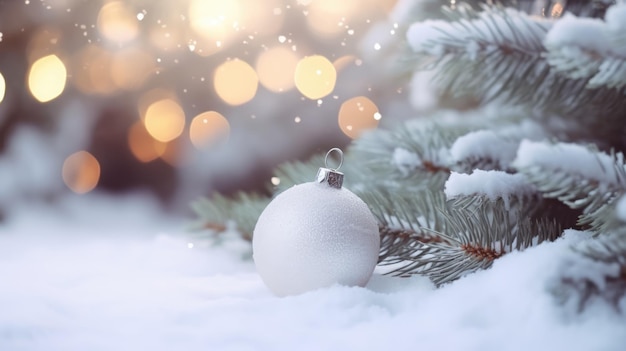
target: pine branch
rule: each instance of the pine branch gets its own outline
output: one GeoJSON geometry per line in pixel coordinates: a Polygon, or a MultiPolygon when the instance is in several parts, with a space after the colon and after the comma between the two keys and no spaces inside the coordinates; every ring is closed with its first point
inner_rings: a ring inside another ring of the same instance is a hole
{"type": "Polygon", "coordinates": [[[521,250],[545,240],[552,240],[560,235],[560,227],[556,222],[546,219],[535,219],[524,216],[522,211],[507,209],[502,198],[495,201],[477,201],[469,208],[457,207],[454,201],[446,203],[442,193],[427,191],[412,194],[400,193],[390,193],[388,188],[367,193],[363,198],[371,207],[380,224],[381,242],[380,266],[390,266],[388,274],[407,276],[414,274],[428,275],[435,284],[440,285],[454,280],[473,271],[490,267],[495,259],[513,250],[521,250]]]}
{"type": "Polygon", "coordinates": [[[434,80],[444,93],[456,96],[477,96],[486,101],[497,99],[516,104],[529,104],[549,110],[572,113],[582,116],[591,111],[604,111],[606,115],[619,114],[626,109],[625,89],[610,89],[604,86],[594,89],[587,89],[590,78],[572,79],[562,75],[551,67],[546,59],[547,52],[543,42],[553,22],[536,19],[516,10],[494,6],[483,6],[481,13],[465,6],[458,6],[459,10],[451,11],[453,22],[429,21],[413,24],[407,34],[409,43],[416,54],[419,68],[436,70],[434,80]]]}
{"type": "MultiPolygon", "coordinates": [[[[295,185],[312,181],[317,173],[317,172],[320,167],[324,167],[324,162],[325,154],[317,154],[305,161],[297,161],[287,162],[280,165],[275,169],[274,174],[280,181],[275,190],[275,193],[279,193],[295,185]]],[[[346,182],[349,182],[349,179],[345,179],[346,182]]]]}
{"type": "Polygon", "coordinates": [[[354,157],[353,163],[358,164],[363,175],[361,181],[367,183],[374,181],[384,181],[388,187],[400,187],[408,191],[418,191],[428,188],[441,188],[449,174],[451,165],[448,149],[455,139],[467,131],[467,127],[445,128],[433,123],[424,123],[424,121],[411,121],[392,131],[381,130],[366,135],[355,141],[351,149],[354,157]]]}
{"type": "Polygon", "coordinates": [[[611,206],[615,199],[626,192],[626,169],[623,154],[619,153],[607,154],[590,147],[564,143],[552,144],[524,141],[520,146],[514,165],[533,184],[542,192],[544,197],[557,199],[573,209],[582,209],[582,214],[579,218],[579,225],[591,225],[591,229],[597,233],[605,231],[610,223],[606,216],[610,212],[607,206],[611,206]]]}
{"type": "Polygon", "coordinates": [[[220,233],[225,231],[234,225],[236,229],[244,239],[250,241],[257,220],[263,210],[270,201],[270,198],[255,194],[239,193],[233,198],[228,198],[218,194],[209,199],[207,198],[201,198],[190,205],[199,218],[194,226],[198,230],[209,230],[214,233],[220,233]]]}
{"type": "Polygon", "coordinates": [[[453,168],[457,171],[467,173],[471,172],[476,169],[485,170],[499,170],[509,172],[515,172],[511,165],[515,157],[520,143],[522,139],[540,140],[547,137],[547,132],[537,124],[527,120],[522,122],[516,123],[506,124],[502,126],[490,126],[490,128],[481,129],[470,132],[457,138],[450,148],[450,153],[455,165],[453,168]]]}
{"type": "Polygon", "coordinates": [[[545,45],[548,50],[546,58],[553,69],[572,79],[579,79],[583,78],[588,81],[587,88],[591,89],[603,87],[621,89],[622,93],[626,95],[626,90],[622,89],[626,86],[626,38],[620,25],[626,21],[626,3],[612,5],[607,12],[605,21],[586,18],[578,18],[572,15],[567,15],[561,20],[556,23],[546,36],[545,45]]]}

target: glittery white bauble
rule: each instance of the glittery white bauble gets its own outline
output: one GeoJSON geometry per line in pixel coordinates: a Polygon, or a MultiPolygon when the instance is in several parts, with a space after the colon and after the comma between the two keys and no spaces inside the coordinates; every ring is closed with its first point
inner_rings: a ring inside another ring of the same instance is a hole
{"type": "Polygon", "coordinates": [[[323,183],[311,182],[294,186],[278,195],[265,209],[259,218],[253,233],[253,255],[258,272],[267,286],[278,296],[292,295],[336,284],[352,286],[364,286],[370,278],[378,260],[380,241],[377,222],[367,206],[360,198],[345,188],[333,188],[323,183]]]}

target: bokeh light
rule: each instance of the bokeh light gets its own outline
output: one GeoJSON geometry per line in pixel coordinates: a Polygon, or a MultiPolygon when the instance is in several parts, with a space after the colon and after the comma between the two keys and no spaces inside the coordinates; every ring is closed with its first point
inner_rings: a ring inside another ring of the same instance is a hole
{"type": "Polygon", "coordinates": [[[86,193],[92,190],[97,186],[100,176],[100,165],[96,158],[93,155],[86,151],[79,151],[66,158],[63,164],[62,171],[62,177],[65,184],[74,192],[80,194],[86,193]]]}
{"type": "Polygon", "coordinates": [[[138,100],[138,112],[141,120],[145,122],[146,113],[149,107],[154,103],[160,100],[170,99],[175,101],[179,101],[177,95],[173,91],[166,89],[158,88],[154,88],[142,94],[138,100]]]}
{"type": "Polygon", "coordinates": [[[189,18],[191,26],[195,33],[207,40],[224,42],[234,34],[234,30],[240,21],[240,2],[237,0],[192,0],[189,6],[189,18]]]}
{"type": "Polygon", "coordinates": [[[64,63],[55,55],[49,55],[39,59],[33,63],[28,74],[28,86],[30,91],[34,98],[41,102],[47,102],[59,97],[65,88],[67,73],[64,63]]]}
{"type": "Polygon", "coordinates": [[[127,6],[123,1],[111,1],[113,2],[108,2],[103,5],[98,15],[97,26],[101,34],[107,39],[119,43],[131,41],[138,35],[138,25],[136,16],[132,12],[129,6],[127,6]]]}
{"type": "Polygon", "coordinates": [[[127,139],[128,145],[131,152],[135,158],[144,163],[150,162],[160,157],[164,154],[166,148],[166,144],[154,139],[148,132],[141,121],[137,121],[128,129],[127,139]]]}
{"type": "Polygon", "coordinates": [[[283,26],[286,10],[283,10],[284,6],[284,2],[279,0],[265,0],[261,1],[257,0],[240,0],[240,7],[246,10],[241,12],[241,20],[243,28],[246,29],[246,33],[251,33],[257,36],[271,35],[277,33],[283,26]]]}
{"type": "Polygon", "coordinates": [[[337,75],[336,70],[332,63],[323,56],[315,55],[305,57],[299,61],[296,67],[294,79],[297,89],[306,97],[313,100],[319,99],[331,93],[334,89],[336,82],[337,75]]]}
{"type": "Polygon", "coordinates": [[[269,90],[277,93],[288,91],[294,87],[294,77],[296,66],[298,63],[298,57],[293,51],[284,47],[279,46],[270,49],[261,53],[258,58],[256,64],[256,68],[260,83],[269,90]]]}
{"type": "Polygon", "coordinates": [[[253,99],[256,94],[258,87],[259,79],[253,68],[246,62],[238,59],[234,59],[225,62],[216,68],[213,81],[216,92],[223,101],[231,105],[241,105],[253,99]]]}
{"type": "Polygon", "coordinates": [[[227,119],[219,113],[214,111],[207,111],[196,116],[192,121],[190,125],[189,135],[192,143],[197,149],[213,145],[228,138],[230,131],[230,125],[227,119]]]}
{"type": "Polygon", "coordinates": [[[163,99],[153,103],[147,108],[144,119],[144,125],[149,134],[155,139],[162,142],[168,142],[180,136],[185,126],[185,115],[183,110],[177,102],[171,99],[163,99]]]}
{"type": "Polygon", "coordinates": [[[72,77],[72,81],[77,88],[84,93],[89,94],[110,94],[116,90],[116,85],[111,74],[110,74],[113,55],[108,51],[99,46],[91,44],[76,52],[73,58],[73,66],[75,71],[72,77]]]}
{"type": "Polygon", "coordinates": [[[141,87],[144,83],[156,69],[153,58],[145,51],[138,48],[128,48],[115,53],[112,58],[110,70],[112,80],[118,88],[129,90],[133,90],[141,87]]]}
{"type": "Polygon", "coordinates": [[[1,104],[4,99],[6,89],[6,85],[4,77],[0,72],[0,102],[1,104]]]}
{"type": "Polygon", "coordinates": [[[307,17],[307,23],[314,33],[324,36],[334,36],[345,30],[346,22],[356,15],[370,1],[356,0],[313,0],[309,7],[309,13],[307,17]]]}
{"type": "Polygon", "coordinates": [[[355,63],[357,61],[357,57],[353,55],[346,55],[337,59],[333,62],[333,66],[334,66],[337,72],[339,72],[351,64],[355,63]]]}
{"type": "Polygon", "coordinates": [[[341,106],[339,111],[338,120],[339,126],[344,134],[353,139],[357,138],[365,131],[376,128],[378,126],[381,115],[376,105],[369,98],[362,96],[358,96],[345,101],[341,106]]]}

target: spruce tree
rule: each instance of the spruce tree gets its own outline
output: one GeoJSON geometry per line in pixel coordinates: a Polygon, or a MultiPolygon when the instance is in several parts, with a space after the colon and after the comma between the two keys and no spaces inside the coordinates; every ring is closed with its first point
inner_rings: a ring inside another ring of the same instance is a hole
{"type": "MultiPolygon", "coordinates": [[[[432,77],[431,84],[440,101],[464,102],[459,109],[439,108],[425,116],[420,115],[391,130],[378,129],[355,140],[346,152],[345,185],[365,201],[379,222],[381,245],[379,265],[387,267],[388,274],[407,276],[418,274],[427,276],[437,285],[443,285],[479,269],[485,269],[503,255],[561,237],[567,228],[587,232],[590,238],[573,246],[568,268],[551,289],[560,301],[576,304],[582,310],[591,299],[602,299],[619,309],[618,301],[626,292],[626,167],[623,154],[626,148],[626,3],[622,1],[544,1],[539,14],[534,6],[537,2],[516,1],[459,3],[428,0],[417,3],[442,9],[430,20],[418,11],[409,11],[413,22],[404,27],[406,40],[397,64],[408,75],[427,70],[432,77]]],[[[272,198],[263,195],[242,193],[232,199],[217,195],[193,203],[201,227],[212,229],[212,238],[232,224],[245,239],[250,240],[257,217],[272,198]]],[[[325,158],[321,154],[307,161],[284,164],[274,174],[281,179],[280,186],[272,190],[275,194],[295,184],[309,181],[325,158]]]]}

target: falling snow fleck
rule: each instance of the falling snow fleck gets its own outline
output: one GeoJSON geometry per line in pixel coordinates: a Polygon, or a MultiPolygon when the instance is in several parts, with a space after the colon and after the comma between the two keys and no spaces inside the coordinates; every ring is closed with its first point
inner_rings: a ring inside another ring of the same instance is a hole
{"type": "Polygon", "coordinates": [[[301,118],[298,116],[297,115],[294,119],[295,123],[299,123],[301,122],[301,118]]]}
{"type": "Polygon", "coordinates": [[[275,176],[271,178],[271,183],[275,186],[279,185],[281,181],[279,177],[275,177],[275,176]]]}
{"type": "Polygon", "coordinates": [[[318,99],[317,101],[317,105],[320,106],[323,104],[323,100],[322,99],[318,99]]]}
{"type": "Polygon", "coordinates": [[[374,46],[374,50],[379,50],[381,49],[381,45],[379,43],[375,43],[374,46]]]}
{"type": "Polygon", "coordinates": [[[383,117],[382,116],[379,112],[375,112],[377,113],[374,113],[373,118],[374,116],[374,119],[378,121],[379,120],[383,117]]]}
{"type": "Polygon", "coordinates": [[[284,35],[280,35],[279,37],[278,35],[278,40],[280,43],[284,43],[287,39],[284,35]]]}
{"type": "Polygon", "coordinates": [[[349,29],[347,32],[348,35],[353,35],[354,34],[354,30],[353,29],[349,29]]]}
{"type": "Polygon", "coordinates": [[[188,244],[187,242],[187,246],[190,250],[191,249],[194,247],[194,243],[190,242],[188,244]]]}

